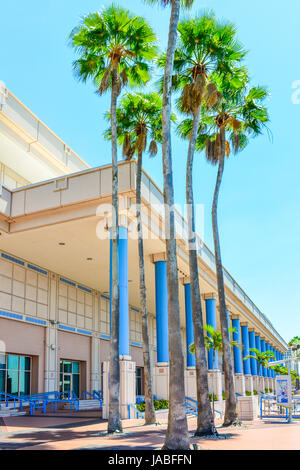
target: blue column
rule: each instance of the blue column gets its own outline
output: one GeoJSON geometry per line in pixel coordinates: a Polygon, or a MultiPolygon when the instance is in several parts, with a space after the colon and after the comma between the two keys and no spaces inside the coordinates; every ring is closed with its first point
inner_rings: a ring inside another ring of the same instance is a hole
{"type": "MultiPolygon", "coordinates": [[[[268,368],[266,368],[266,373],[268,378],[269,377],[270,379],[271,375],[271,370],[268,368]]],[[[268,342],[267,341],[265,345],[266,351],[270,351],[270,346],[268,342]]]]}
{"type": "MultiPolygon", "coordinates": [[[[216,301],[213,295],[209,298],[205,299],[206,311],[206,325],[210,325],[216,329],[217,328],[216,317],[216,301]]],[[[218,370],[218,355],[217,352],[215,358],[215,362],[213,365],[213,351],[209,349],[208,354],[208,369],[211,370],[218,370]]]]}
{"type": "MultiPolygon", "coordinates": [[[[255,337],[255,332],[253,331],[249,331],[249,349],[256,348],[255,337]]],[[[250,361],[251,374],[254,376],[256,376],[258,375],[257,370],[257,362],[255,359],[251,358],[250,361]]],[[[252,351],[251,354],[251,355],[255,355],[252,351]]]]}
{"type": "Polygon", "coordinates": [[[186,332],[187,354],[187,367],[195,367],[196,362],[195,359],[195,354],[191,354],[189,351],[189,347],[194,341],[193,321],[192,316],[192,312],[191,289],[191,285],[192,284],[188,283],[184,285],[185,293],[185,304],[186,326],[186,332]]]}
{"type": "MultiPolygon", "coordinates": [[[[235,346],[233,346],[234,358],[234,369],[235,373],[236,373],[243,374],[242,353],[239,347],[235,346]]],[[[240,322],[239,318],[236,318],[232,319],[232,327],[236,329],[238,331],[233,333],[233,341],[238,342],[236,343],[241,344],[240,322]]]]}
{"type": "MultiPolygon", "coordinates": [[[[266,351],[266,347],[265,340],[261,340],[261,352],[265,352],[266,351]]],[[[267,377],[267,371],[265,367],[262,367],[262,373],[263,377],[267,377]]]]}
{"type": "MultiPolygon", "coordinates": [[[[271,358],[270,362],[276,361],[275,360],[275,352],[273,347],[271,346],[270,345],[270,350],[273,352],[274,356],[274,358],[271,358]]],[[[274,378],[275,377],[275,373],[273,369],[271,369],[271,378],[274,378]]]]}
{"type": "Polygon", "coordinates": [[[243,364],[244,374],[247,375],[251,375],[250,359],[249,358],[245,360],[244,359],[245,357],[249,355],[249,332],[248,325],[243,324],[241,327],[242,337],[242,344],[243,348],[242,350],[243,360],[243,364]]]}
{"type": "MultiPolygon", "coordinates": [[[[261,344],[260,335],[256,335],[255,337],[256,349],[260,351],[261,353],[261,344]]],[[[257,362],[257,375],[262,376],[262,369],[258,364],[257,362]]]]}
{"type": "MultiPolygon", "coordinates": [[[[229,311],[227,308],[226,312],[227,318],[227,323],[228,331],[230,327],[230,322],[229,311]]],[[[231,340],[231,333],[229,332],[229,340],[231,340]]]]}
{"type": "MultiPolygon", "coordinates": [[[[119,326],[120,330],[119,341],[119,354],[122,356],[130,356],[129,341],[129,312],[128,289],[128,229],[124,227],[119,227],[119,245],[118,247],[119,263],[118,269],[119,273],[119,326]]],[[[112,290],[112,238],[110,241],[110,313],[111,315],[112,302],[112,298],[111,294],[112,290]]]]}
{"type": "Polygon", "coordinates": [[[157,339],[157,363],[165,363],[169,362],[169,340],[168,317],[168,300],[167,277],[167,265],[166,261],[159,261],[155,263],[155,283],[156,305],[156,317],[157,339]]]}

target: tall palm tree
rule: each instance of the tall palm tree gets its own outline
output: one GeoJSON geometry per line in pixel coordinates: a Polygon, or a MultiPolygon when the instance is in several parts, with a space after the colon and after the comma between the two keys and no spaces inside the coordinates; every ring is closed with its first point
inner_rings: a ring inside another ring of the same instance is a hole
{"type": "MultiPolygon", "coordinates": [[[[141,202],[141,186],[143,162],[143,155],[147,148],[147,140],[151,139],[148,152],[152,158],[157,154],[158,148],[157,144],[162,142],[162,101],[160,96],[155,93],[138,93],[134,94],[128,94],[123,97],[117,111],[117,132],[119,144],[123,146],[123,156],[126,160],[130,160],[136,153],[138,158],[136,181],[136,208],[138,239],[139,262],[140,284],[140,301],[142,317],[143,352],[145,380],[145,424],[152,424],[156,422],[156,418],[153,399],[152,370],[150,355],[148,318],[145,277],[143,236],[141,202]]],[[[111,138],[110,128],[106,133],[107,138],[111,138]]],[[[107,115],[108,119],[110,119],[110,114],[107,115]]]]}
{"type": "MultiPolygon", "coordinates": [[[[215,105],[220,95],[214,83],[209,80],[209,75],[213,73],[229,73],[232,66],[241,60],[245,53],[235,38],[236,31],[233,25],[229,23],[225,24],[217,23],[214,12],[207,12],[192,19],[181,21],[178,27],[179,39],[175,55],[173,82],[174,89],[182,91],[178,103],[178,107],[181,112],[192,116],[192,127],[188,136],[189,142],[186,173],[186,198],[188,214],[189,261],[194,333],[196,352],[196,370],[198,410],[197,429],[195,435],[200,436],[214,433],[213,417],[209,403],[207,368],[204,339],[201,301],[198,266],[198,250],[195,229],[196,222],[195,217],[193,183],[193,166],[196,142],[200,124],[201,108],[204,101],[207,107],[215,105]]],[[[162,66],[165,62],[165,58],[163,55],[159,61],[162,66]]],[[[180,135],[180,125],[178,129],[180,135]]]]}
{"type": "Polygon", "coordinates": [[[177,254],[175,227],[174,196],[171,138],[171,110],[172,80],[175,52],[177,40],[177,29],[179,20],[181,5],[190,7],[194,0],[147,0],[151,3],[158,3],[163,6],[170,5],[171,9],[168,43],[164,76],[163,99],[163,159],[164,193],[166,238],[167,271],[168,299],[169,341],[170,365],[169,392],[169,407],[168,424],[165,442],[163,449],[189,449],[190,441],[188,432],[185,403],[184,372],[184,361],[180,325],[179,292],[177,254]]]}
{"type": "Polygon", "coordinates": [[[112,294],[110,371],[109,406],[108,432],[111,433],[122,430],[119,407],[120,372],[119,355],[119,298],[118,255],[119,232],[118,223],[118,168],[117,145],[117,128],[116,115],[117,101],[122,89],[128,82],[132,85],[140,85],[146,83],[149,79],[149,64],[156,55],[156,37],[151,28],[142,17],[138,17],[127,10],[116,5],[112,5],[98,12],[90,14],[83,19],[79,26],[73,29],[70,36],[72,46],[76,49],[80,56],[74,63],[74,68],[78,78],[85,82],[89,77],[93,80],[100,95],[110,90],[111,96],[112,174],[112,294]]]}
{"type": "MultiPolygon", "coordinates": [[[[268,121],[268,114],[266,109],[262,104],[268,93],[264,87],[254,87],[249,90],[249,82],[248,71],[243,67],[236,67],[229,73],[213,74],[211,79],[216,85],[221,97],[213,107],[202,106],[202,126],[199,130],[196,145],[196,151],[206,149],[206,158],[212,165],[218,165],[218,172],[212,207],[212,219],[214,242],[221,327],[223,342],[224,374],[226,398],[224,426],[228,426],[238,422],[233,369],[228,329],[223,271],[218,224],[218,203],[221,184],[224,171],[225,157],[229,157],[231,153],[230,140],[234,154],[244,149],[251,138],[261,134],[268,121]]],[[[185,120],[181,126],[181,133],[187,137],[192,130],[192,120],[185,120]]]]}
{"type": "MultiPolygon", "coordinates": [[[[251,358],[256,360],[258,365],[258,370],[262,370],[263,367],[268,367],[269,363],[269,361],[275,357],[273,352],[272,351],[268,351],[262,352],[255,348],[250,348],[249,351],[255,353],[253,354],[248,355],[244,358],[244,360],[251,359],[251,358]]],[[[263,380],[263,377],[260,377],[260,380],[264,381],[263,380]]],[[[263,386],[261,388],[261,390],[263,390],[263,386]]],[[[262,383],[261,385],[263,385],[263,382],[262,383]]],[[[274,367],[271,368],[274,369],[274,367]]]]}
{"type": "MultiPolygon", "coordinates": [[[[224,170],[225,156],[229,157],[231,152],[230,145],[226,138],[226,133],[229,133],[235,155],[247,145],[249,137],[255,137],[261,133],[268,119],[267,109],[262,106],[262,102],[267,95],[266,89],[259,87],[252,88],[247,93],[248,77],[243,71],[231,80],[226,79],[222,81],[222,76],[217,78],[223,97],[216,109],[216,114],[211,115],[211,123],[215,131],[212,141],[210,137],[206,139],[206,154],[207,160],[218,167],[218,172],[212,207],[212,219],[215,253],[221,326],[223,338],[228,338],[228,330],[225,293],[224,280],[218,224],[218,208],[219,194],[224,170]]],[[[231,349],[228,341],[224,341],[224,370],[226,401],[224,425],[227,426],[233,424],[238,420],[236,408],[236,398],[234,392],[233,373],[231,353],[231,349]]]]}

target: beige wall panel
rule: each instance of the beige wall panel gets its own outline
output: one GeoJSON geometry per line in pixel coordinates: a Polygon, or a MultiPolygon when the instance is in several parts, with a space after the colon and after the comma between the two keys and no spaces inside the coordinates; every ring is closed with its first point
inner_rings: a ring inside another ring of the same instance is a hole
{"type": "Polygon", "coordinates": [[[109,360],[110,348],[110,341],[101,339],[100,342],[100,361],[102,362],[107,361],[109,360]]]}
{"type": "Polygon", "coordinates": [[[94,172],[75,177],[69,178],[68,183],[68,190],[61,191],[61,201],[62,205],[74,203],[74,202],[97,198],[100,196],[100,183],[99,172],[94,172]]]}
{"type": "Polygon", "coordinates": [[[132,361],[136,363],[136,366],[140,367],[144,367],[143,356],[143,348],[136,347],[134,346],[130,346],[130,352],[132,360],[132,361]]]}
{"type": "Polygon", "coordinates": [[[55,207],[60,206],[60,192],[54,191],[55,187],[55,182],[51,182],[42,186],[34,187],[26,190],[26,194],[25,211],[27,214],[30,213],[48,209],[55,207]]]}

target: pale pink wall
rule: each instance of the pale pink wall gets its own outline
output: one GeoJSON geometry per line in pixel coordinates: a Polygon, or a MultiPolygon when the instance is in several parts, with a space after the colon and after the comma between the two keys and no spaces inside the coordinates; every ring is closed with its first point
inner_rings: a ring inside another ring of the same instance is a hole
{"type": "Polygon", "coordinates": [[[58,367],[57,365],[59,371],[59,363],[60,359],[68,359],[81,362],[81,371],[80,384],[81,392],[84,390],[90,391],[90,373],[91,351],[91,339],[92,338],[76,334],[66,332],[58,331],[58,344],[59,348],[58,367]]]}
{"type": "Polygon", "coordinates": [[[32,364],[31,393],[42,393],[44,390],[44,359],[45,337],[45,328],[38,326],[16,321],[3,319],[1,317],[0,322],[0,340],[5,343],[6,353],[11,353],[23,355],[35,356],[32,364]]]}
{"type": "Polygon", "coordinates": [[[108,361],[109,360],[110,348],[110,341],[100,339],[100,362],[108,361]]]}
{"type": "Polygon", "coordinates": [[[136,366],[140,367],[144,367],[143,356],[143,348],[136,347],[131,345],[130,350],[132,361],[136,363],[136,366]]]}

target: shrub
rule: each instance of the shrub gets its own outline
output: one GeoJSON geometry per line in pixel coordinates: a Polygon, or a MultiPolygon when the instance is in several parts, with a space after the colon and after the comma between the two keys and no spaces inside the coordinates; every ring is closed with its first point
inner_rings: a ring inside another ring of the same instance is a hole
{"type": "Polygon", "coordinates": [[[258,394],[257,390],[253,390],[253,395],[258,395],[258,394]]]}
{"type": "MultiPolygon", "coordinates": [[[[154,400],[154,406],[155,410],[169,409],[169,401],[167,400],[163,400],[154,400]]],[[[141,402],[140,404],[136,404],[136,408],[141,412],[145,412],[145,402],[141,402]]]]}
{"type": "Polygon", "coordinates": [[[251,391],[245,391],[246,396],[251,396],[252,395],[251,391]]]}
{"type": "Polygon", "coordinates": [[[274,390],[270,388],[269,391],[271,393],[273,393],[274,390]]]}
{"type": "Polygon", "coordinates": [[[265,388],[265,393],[268,393],[269,391],[269,389],[267,388],[265,388]]]}
{"type": "MultiPolygon", "coordinates": [[[[209,397],[210,402],[212,402],[212,395],[210,392],[209,397]]],[[[214,394],[214,401],[217,401],[217,395],[214,394]]]]}
{"type": "Polygon", "coordinates": [[[222,395],[222,399],[225,400],[226,400],[226,394],[223,390],[222,395]]]}

